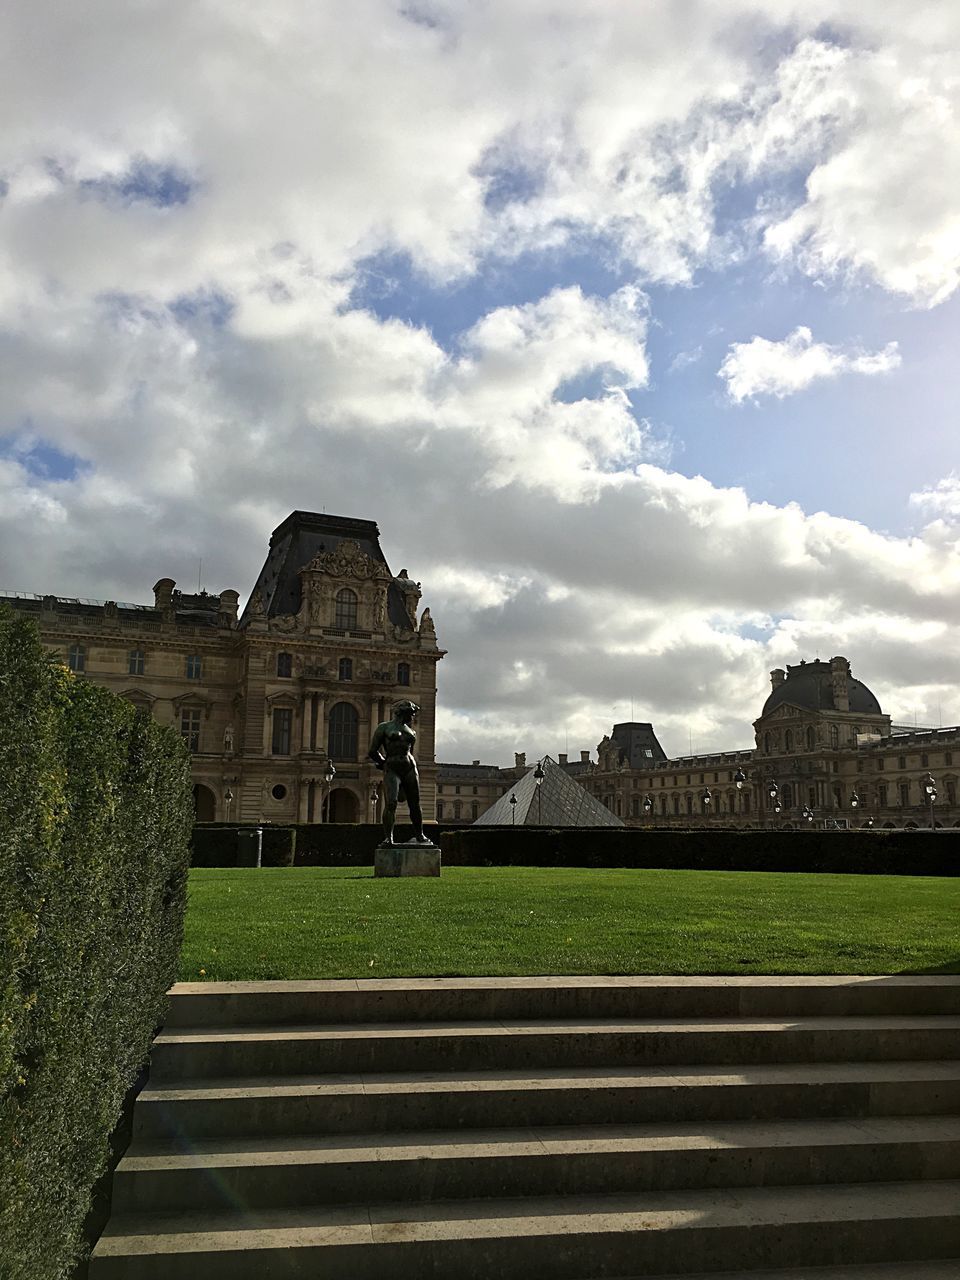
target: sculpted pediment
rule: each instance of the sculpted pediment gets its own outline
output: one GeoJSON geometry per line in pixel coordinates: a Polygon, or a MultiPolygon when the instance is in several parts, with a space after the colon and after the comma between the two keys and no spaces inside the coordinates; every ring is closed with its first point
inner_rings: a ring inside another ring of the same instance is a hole
{"type": "Polygon", "coordinates": [[[322,573],[334,577],[362,580],[389,576],[382,564],[374,559],[362,550],[358,542],[352,539],[343,539],[333,551],[320,552],[301,569],[301,573],[322,573]]]}

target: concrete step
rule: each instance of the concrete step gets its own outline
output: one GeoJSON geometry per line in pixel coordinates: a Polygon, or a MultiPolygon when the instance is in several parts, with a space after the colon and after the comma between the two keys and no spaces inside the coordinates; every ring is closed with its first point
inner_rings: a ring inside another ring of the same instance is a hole
{"type": "Polygon", "coordinates": [[[189,1028],[161,1033],[154,1042],[150,1072],[155,1081],[211,1077],[431,1070],[531,1069],[564,1067],[661,1066],[669,1065],[953,1059],[960,1041],[960,1016],[759,1019],[557,1022],[479,1022],[302,1026],[267,1025],[254,1028],[189,1028]]]}
{"type": "Polygon", "coordinates": [[[762,976],[674,977],[650,976],[347,980],[246,983],[178,983],[172,988],[167,1028],[298,1024],[498,1020],[520,1021],[533,1019],[780,1018],[791,1016],[877,1016],[960,1014],[960,975],[901,975],[895,976],[762,976]]]}
{"type": "Polygon", "coordinates": [[[896,1115],[960,1114],[960,1061],[945,1062],[805,1063],[734,1067],[679,1066],[638,1071],[583,1069],[457,1073],[416,1072],[346,1076],[211,1078],[187,1083],[150,1081],[139,1096],[134,1113],[135,1139],[202,1141],[241,1134],[251,1137],[336,1133],[387,1133],[406,1130],[500,1128],[557,1124],[610,1124],[661,1121],[761,1120],[896,1115]]]}
{"type": "Polygon", "coordinates": [[[113,1210],[120,1213],[224,1212],[236,1205],[255,1211],[304,1205],[325,1206],[395,1200],[434,1201],[481,1198],[571,1196],[715,1188],[891,1181],[960,1179],[960,1117],[895,1117],[855,1121],[824,1120],[771,1123],[660,1124],[349,1136],[334,1138],[244,1140],[195,1143],[187,1152],[172,1144],[135,1144],[114,1175],[113,1210]]]}
{"type": "Polygon", "coordinates": [[[658,1192],[631,1195],[387,1204],[353,1208],[282,1210],[224,1215],[189,1214],[171,1218],[115,1214],[96,1248],[89,1272],[92,1280],[194,1280],[201,1272],[205,1280],[309,1280],[379,1280],[393,1276],[414,1280],[457,1275],[458,1280],[592,1280],[601,1276],[689,1276],[703,1271],[708,1259],[727,1270],[758,1270],[789,1258],[795,1267],[960,1258],[960,1181],[658,1192]]]}

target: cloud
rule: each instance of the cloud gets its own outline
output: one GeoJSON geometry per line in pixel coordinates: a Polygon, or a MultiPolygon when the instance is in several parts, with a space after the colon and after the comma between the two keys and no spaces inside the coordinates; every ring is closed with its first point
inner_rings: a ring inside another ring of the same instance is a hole
{"type": "Polygon", "coordinates": [[[942,479],[935,485],[909,495],[909,501],[912,506],[919,508],[923,514],[941,518],[951,522],[960,520],[960,476],[954,473],[942,479]]]}
{"type": "Polygon", "coordinates": [[[824,343],[814,343],[810,328],[799,326],[779,343],[755,335],[748,343],[732,343],[717,375],[726,383],[727,396],[736,404],[757,396],[772,395],[780,399],[805,389],[814,382],[852,372],[868,375],[886,373],[900,366],[901,360],[897,342],[891,342],[880,352],[854,354],[824,343]]]}

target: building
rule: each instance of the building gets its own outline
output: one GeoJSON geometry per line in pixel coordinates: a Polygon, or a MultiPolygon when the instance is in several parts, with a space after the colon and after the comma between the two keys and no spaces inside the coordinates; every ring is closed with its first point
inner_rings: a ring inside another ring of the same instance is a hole
{"type": "Polygon", "coordinates": [[[429,608],[420,610],[421,588],[403,569],[394,576],[381,550],[377,525],[371,521],[294,511],[272,533],[268,554],[241,616],[237,591],[183,593],[169,577],[155,583],[153,604],[127,604],[12,592],[0,593],[1,601],[37,619],[43,643],[81,676],[109,688],[180,731],[192,754],[198,820],[261,822],[363,821],[380,818],[380,772],[365,757],[374,727],[389,716],[392,703],[405,696],[419,703],[418,754],[425,819],[435,819],[436,771],[434,760],[437,662],[442,658],[429,608]]]}
{"type": "Polygon", "coordinates": [[[564,768],[549,756],[545,756],[527,771],[475,822],[479,826],[545,826],[562,828],[577,827],[587,828],[623,826],[623,821],[597,800],[564,768]]]}
{"type": "Polygon", "coordinates": [[[581,780],[591,793],[629,826],[658,825],[805,826],[808,822],[835,827],[913,827],[929,825],[931,814],[922,782],[929,773],[936,781],[935,821],[942,826],[960,826],[957,791],[960,756],[960,728],[897,730],[867,686],[853,676],[847,658],[838,656],[828,661],[806,661],[771,672],[771,690],[754,725],[754,748],[658,759],[656,739],[649,724],[619,724],[598,746],[598,764],[581,780]],[[652,754],[638,759],[636,746],[652,754]]]}
{"type": "MultiPolygon", "coordinates": [[[[469,764],[437,763],[437,820],[447,826],[469,826],[483,814],[527,772],[526,753],[517,752],[513,767],[501,767],[481,764],[478,759],[469,764]]],[[[567,755],[559,754],[559,767],[570,776],[578,776],[591,770],[589,751],[582,751],[580,761],[568,763],[567,755]]]]}

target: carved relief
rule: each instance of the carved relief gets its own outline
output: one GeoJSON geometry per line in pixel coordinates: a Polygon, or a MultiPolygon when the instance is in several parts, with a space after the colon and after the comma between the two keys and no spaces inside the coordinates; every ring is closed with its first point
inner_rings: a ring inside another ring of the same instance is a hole
{"type": "Polygon", "coordinates": [[[290,614],[277,616],[270,620],[270,629],[285,632],[290,632],[298,629],[299,621],[296,615],[290,614]]]}
{"type": "Polygon", "coordinates": [[[252,618],[261,618],[265,617],[266,612],[262,594],[258,587],[256,588],[251,595],[248,605],[248,611],[252,618]]]}
{"type": "Polygon", "coordinates": [[[325,573],[339,578],[348,577],[358,579],[374,578],[383,574],[383,565],[362,551],[358,542],[352,539],[344,539],[334,551],[320,552],[302,569],[300,573],[325,573]]]}

